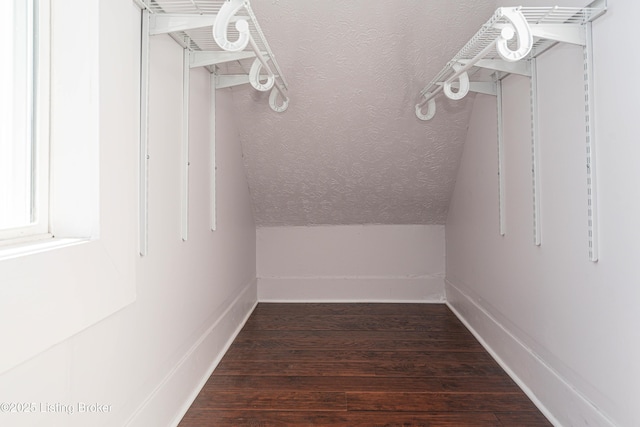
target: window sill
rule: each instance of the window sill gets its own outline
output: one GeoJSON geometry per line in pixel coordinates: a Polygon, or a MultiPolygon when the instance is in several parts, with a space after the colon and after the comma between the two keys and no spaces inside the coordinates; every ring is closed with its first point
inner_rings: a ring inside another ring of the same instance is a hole
{"type": "Polygon", "coordinates": [[[48,251],[67,247],[83,243],[90,242],[89,238],[54,238],[50,235],[42,235],[24,239],[20,239],[12,240],[0,245],[0,261],[31,255],[48,251]]]}

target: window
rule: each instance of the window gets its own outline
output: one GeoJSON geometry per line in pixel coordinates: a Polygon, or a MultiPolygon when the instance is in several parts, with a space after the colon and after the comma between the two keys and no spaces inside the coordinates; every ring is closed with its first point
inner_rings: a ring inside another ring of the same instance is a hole
{"type": "MultiPolygon", "coordinates": [[[[50,175],[48,212],[49,232],[56,238],[20,243],[12,239],[0,247],[0,293],[8,298],[0,297],[0,325],[20,325],[2,336],[4,345],[0,353],[0,372],[5,372],[120,310],[136,298],[136,213],[137,115],[139,51],[140,11],[133,5],[120,1],[80,0],[30,0],[36,5],[38,38],[45,48],[37,51],[39,60],[36,78],[36,144],[41,156],[39,142],[50,140],[49,160],[36,166],[40,177],[50,175]],[[100,180],[100,172],[109,171],[108,179],[100,180]],[[41,172],[42,165],[50,169],[45,173],[41,172]],[[46,138],[41,135],[42,129],[47,130],[46,138]]],[[[4,7],[2,13],[11,15],[14,0],[0,0],[4,7]]],[[[0,70],[5,66],[5,58],[0,58],[0,70]]],[[[1,26],[16,19],[0,20],[1,26]]]]}
{"type": "Polygon", "coordinates": [[[10,0],[0,15],[0,72],[0,240],[48,233],[48,107],[47,96],[48,88],[47,33],[39,34],[38,0],[10,0]]]}

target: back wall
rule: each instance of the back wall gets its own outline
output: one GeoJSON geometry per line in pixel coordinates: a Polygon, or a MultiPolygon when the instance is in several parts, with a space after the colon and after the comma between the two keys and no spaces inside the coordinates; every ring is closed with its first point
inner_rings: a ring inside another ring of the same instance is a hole
{"type": "Polygon", "coordinates": [[[257,229],[257,266],[259,301],[351,301],[355,302],[372,301],[442,302],[444,295],[444,225],[346,225],[341,226],[287,227],[263,227],[257,229]]]}

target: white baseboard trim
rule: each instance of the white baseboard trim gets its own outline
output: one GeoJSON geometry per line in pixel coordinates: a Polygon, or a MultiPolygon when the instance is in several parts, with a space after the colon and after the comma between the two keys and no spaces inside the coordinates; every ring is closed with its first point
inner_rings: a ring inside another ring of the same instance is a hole
{"type": "Polygon", "coordinates": [[[125,424],[126,427],[142,427],[168,425],[177,426],[251,314],[257,304],[257,280],[253,278],[232,300],[222,304],[222,312],[213,314],[208,328],[194,343],[179,361],[167,374],[158,385],[134,412],[125,424]]]}
{"type": "Polygon", "coordinates": [[[331,302],[335,303],[344,302],[396,302],[444,303],[444,281],[442,277],[427,276],[423,277],[311,277],[258,278],[258,301],[263,302],[331,302]]]}
{"type": "Polygon", "coordinates": [[[569,383],[511,331],[497,320],[490,312],[456,285],[446,279],[445,286],[447,304],[484,347],[526,394],[554,426],[586,426],[615,427],[614,423],[573,386],[569,383]]]}

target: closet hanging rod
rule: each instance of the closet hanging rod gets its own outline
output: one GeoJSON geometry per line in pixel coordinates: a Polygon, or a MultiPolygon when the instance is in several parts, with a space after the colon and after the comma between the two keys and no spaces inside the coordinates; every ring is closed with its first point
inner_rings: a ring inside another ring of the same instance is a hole
{"type": "Polygon", "coordinates": [[[261,30],[255,21],[255,17],[246,0],[227,0],[218,11],[212,30],[215,41],[224,51],[235,52],[244,50],[248,45],[254,52],[256,56],[249,73],[249,83],[258,91],[271,91],[269,98],[269,104],[272,109],[277,112],[285,111],[288,107],[289,99],[285,92],[286,81],[282,75],[265,40],[261,30]],[[228,37],[228,28],[237,12],[244,8],[246,10],[259,36],[269,53],[269,57],[282,81],[282,85],[277,81],[277,77],[256,42],[250,31],[248,21],[244,19],[235,20],[235,28],[238,32],[238,39],[231,42],[228,37]],[[263,83],[261,79],[261,71],[263,67],[267,74],[267,80],[263,83]],[[277,99],[279,93],[282,103],[278,106],[277,99]]]}
{"type": "MultiPolygon", "coordinates": [[[[258,90],[263,91],[269,90],[272,87],[278,91],[283,101],[281,106],[277,106],[275,92],[269,97],[269,101],[271,108],[278,112],[284,111],[288,106],[289,100],[282,86],[276,79],[275,75],[261,51],[250,33],[248,35],[248,42],[252,50],[254,51],[256,58],[251,68],[250,75],[250,82],[253,87],[258,90]],[[267,82],[263,84],[260,80],[260,67],[264,67],[268,75],[267,82]]],[[[236,27],[239,25],[236,22],[236,27]]],[[[248,27],[246,31],[248,32],[248,27]]]]}
{"type": "MultiPolygon", "coordinates": [[[[464,65],[456,67],[456,64],[451,64],[453,69],[455,70],[454,74],[449,77],[443,82],[438,82],[435,90],[424,95],[422,101],[418,105],[421,107],[425,105],[429,100],[433,98],[447,86],[451,84],[454,80],[460,77],[464,73],[465,73],[483,59],[490,50],[493,49],[497,41],[497,39],[492,42],[473,58],[471,60],[465,61],[464,65]]],[[[464,91],[461,84],[459,90],[464,91]]]]}
{"type": "MultiPolygon", "coordinates": [[[[415,115],[422,120],[430,120],[436,113],[435,97],[442,91],[447,97],[454,100],[462,99],[468,92],[470,87],[468,72],[473,69],[485,68],[485,64],[494,64],[501,61],[503,69],[509,64],[525,59],[530,59],[535,57],[557,43],[562,42],[585,45],[584,25],[596,18],[606,11],[606,0],[597,0],[584,8],[560,7],[499,7],[494,14],[469,41],[420,93],[415,106],[415,115]],[[457,87],[457,92],[451,89],[457,87]],[[423,112],[426,105],[427,111],[423,112]]],[[[488,67],[494,71],[497,69],[488,67]]]]}
{"type": "MultiPolygon", "coordinates": [[[[221,78],[228,80],[233,77],[237,77],[231,86],[250,83],[257,91],[271,91],[269,98],[269,106],[276,112],[286,111],[288,104],[288,84],[280,68],[252,9],[249,0],[132,0],[140,8],[149,12],[151,18],[150,35],[168,34],[177,42],[191,53],[192,67],[204,66],[221,78]],[[243,63],[251,58],[254,63],[243,63]],[[223,68],[217,65],[222,63],[227,63],[223,68]],[[247,73],[248,66],[252,71],[247,73]]],[[[218,87],[229,87],[228,83],[218,87]]]]}

